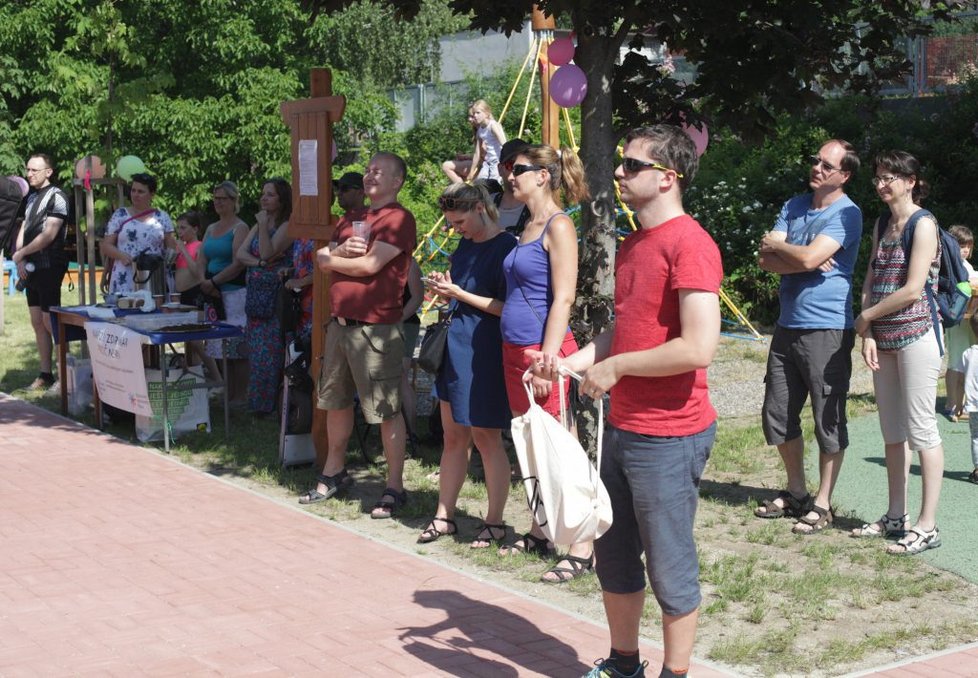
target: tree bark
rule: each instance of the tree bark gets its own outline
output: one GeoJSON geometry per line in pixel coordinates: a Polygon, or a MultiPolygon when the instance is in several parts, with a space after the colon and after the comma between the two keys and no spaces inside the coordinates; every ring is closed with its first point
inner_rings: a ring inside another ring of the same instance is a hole
{"type": "MultiPolygon", "coordinates": [[[[609,326],[613,312],[614,270],[616,247],[616,213],[617,203],[613,176],[615,152],[618,139],[613,123],[611,86],[620,43],[616,36],[588,35],[580,31],[574,60],[587,75],[588,92],[581,105],[582,125],[580,154],[592,198],[591,202],[581,205],[581,240],[577,297],[571,326],[581,346],[609,326]]],[[[587,400],[581,404],[578,431],[585,449],[595,449],[596,409],[593,402],[587,400]]]]}

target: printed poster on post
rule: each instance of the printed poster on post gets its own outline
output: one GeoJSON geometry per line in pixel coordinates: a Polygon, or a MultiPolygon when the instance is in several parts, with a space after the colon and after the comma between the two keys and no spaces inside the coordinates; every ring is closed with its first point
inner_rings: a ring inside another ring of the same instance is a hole
{"type": "Polygon", "coordinates": [[[121,325],[102,322],[86,322],[85,326],[92,363],[94,382],[101,401],[129,412],[149,417],[153,415],[149,400],[141,346],[141,336],[121,325]]]}

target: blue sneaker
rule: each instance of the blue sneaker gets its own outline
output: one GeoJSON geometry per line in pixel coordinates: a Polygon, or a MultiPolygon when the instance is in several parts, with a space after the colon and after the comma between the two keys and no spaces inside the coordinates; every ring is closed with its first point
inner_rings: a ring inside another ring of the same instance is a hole
{"type": "Polygon", "coordinates": [[[611,659],[600,659],[595,661],[595,668],[586,674],[581,678],[644,678],[645,674],[644,669],[648,664],[648,661],[644,661],[638,666],[634,672],[626,674],[619,671],[611,659]]]}

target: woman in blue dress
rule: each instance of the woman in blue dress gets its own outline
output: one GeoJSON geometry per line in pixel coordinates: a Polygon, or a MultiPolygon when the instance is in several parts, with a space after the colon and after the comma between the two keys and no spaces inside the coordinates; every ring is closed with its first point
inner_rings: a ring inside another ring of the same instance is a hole
{"type": "Polygon", "coordinates": [[[517,243],[515,237],[501,229],[497,223],[498,213],[487,189],[481,184],[469,185],[458,183],[449,187],[438,200],[446,221],[462,238],[452,257],[449,273],[432,273],[428,280],[431,291],[451,301],[452,318],[444,358],[435,382],[435,393],[439,399],[444,433],[444,446],[440,464],[438,509],[435,516],[418,538],[418,543],[427,543],[458,531],[454,516],[458,497],[467,472],[469,451],[474,443],[482,457],[488,498],[486,517],[470,547],[486,548],[503,541],[507,530],[502,518],[510,482],[510,465],[502,443],[501,431],[510,425],[511,415],[503,379],[501,340],[499,321],[506,290],[502,261],[517,243]]]}
{"type": "Polygon", "coordinates": [[[291,187],[284,179],[274,178],[264,182],[260,203],[261,209],[256,215],[256,224],[251,230],[236,255],[237,261],[247,267],[246,282],[247,293],[261,303],[246,302],[247,323],[245,332],[250,366],[248,388],[248,407],[254,414],[267,415],[274,413],[284,365],[284,347],[281,326],[276,309],[277,292],[268,292],[268,286],[280,284],[281,279],[280,270],[292,267],[292,237],[288,235],[288,221],[291,214],[291,187]],[[259,289],[265,289],[263,294],[253,294],[259,289]]]}

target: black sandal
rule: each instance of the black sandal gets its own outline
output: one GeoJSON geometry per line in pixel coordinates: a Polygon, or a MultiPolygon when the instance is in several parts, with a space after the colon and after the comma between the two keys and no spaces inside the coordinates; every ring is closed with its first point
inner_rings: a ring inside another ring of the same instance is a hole
{"type": "Polygon", "coordinates": [[[773,500],[765,500],[754,512],[755,516],[766,519],[786,517],[800,518],[810,511],[815,502],[810,494],[806,493],[802,498],[796,498],[788,490],[781,490],[773,500]],[[775,503],[779,499],[783,501],[783,507],[775,503]]]}
{"type": "Polygon", "coordinates": [[[383,491],[380,501],[376,502],[370,515],[372,519],[387,519],[392,518],[397,508],[403,505],[407,502],[407,492],[403,490],[399,491],[389,487],[383,491]],[[385,499],[388,497],[392,499],[385,499]]]}
{"type": "Polygon", "coordinates": [[[561,558],[561,561],[566,561],[570,563],[570,567],[566,567],[554,566],[541,576],[541,582],[552,584],[559,584],[571,581],[588,573],[593,570],[593,554],[587,558],[583,558],[567,555],[561,558]],[[558,579],[547,579],[545,574],[555,574],[558,579]]]}
{"type": "Polygon", "coordinates": [[[505,523],[501,524],[491,524],[483,522],[479,529],[476,537],[470,545],[471,549],[482,549],[489,548],[494,544],[501,544],[505,538],[507,533],[507,527],[505,523]],[[482,537],[483,533],[488,533],[488,536],[482,537]],[[497,531],[501,533],[497,537],[497,531]]]}
{"type": "Polygon", "coordinates": [[[550,557],[553,548],[549,541],[545,538],[538,538],[528,532],[524,534],[511,544],[504,546],[500,549],[499,554],[503,556],[507,556],[524,553],[535,554],[543,558],[550,557]]]}
{"type": "Polygon", "coordinates": [[[456,523],[453,519],[437,517],[434,517],[417,539],[417,543],[424,544],[433,542],[444,536],[451,536],[456,534],[458,530],[456,523]],[[440,530],[435,526],[436,522],[444,523],[447,527],[446,530],[440,530]]]}

